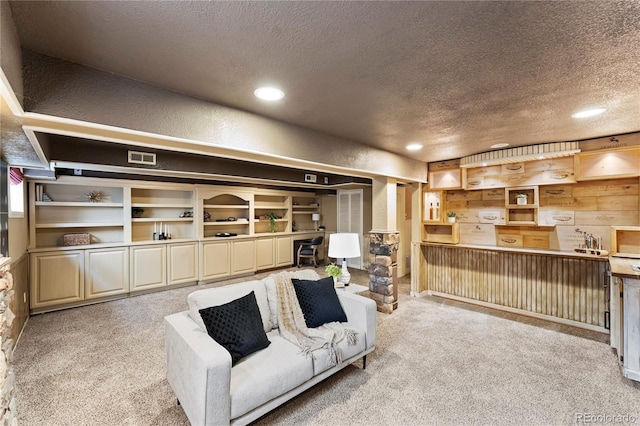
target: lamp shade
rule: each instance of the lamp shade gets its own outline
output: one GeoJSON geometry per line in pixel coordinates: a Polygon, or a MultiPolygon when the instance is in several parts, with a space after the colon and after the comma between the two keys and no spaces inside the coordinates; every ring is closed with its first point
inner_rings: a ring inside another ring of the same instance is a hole
{"type": "Polygon", "coordinates": [[[360,256],[360,243],[358,234],[354,233],[337,233],[330,235],[329,244],[328,256],[334,258],[352,258],[360,256]]]}
{"type": "Polygon", "coordinates": [[[312,215],[312,221],[319,221],[320,219],[320,214],[314,213],[312,215]]]}

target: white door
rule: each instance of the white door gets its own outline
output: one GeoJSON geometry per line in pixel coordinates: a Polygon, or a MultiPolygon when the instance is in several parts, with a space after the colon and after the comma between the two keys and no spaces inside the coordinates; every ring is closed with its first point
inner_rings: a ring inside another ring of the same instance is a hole
{"type": "Polygon", "coordinates": [[[363,233],[363,189],[358,189],[354,190],[337,190],[337,233],[357,233],[359,236],[361,251],[361,257],[357,258],[352,258],[347,260],[347,266],[361,269],[363,264],[362,261],[362,255],[365,253],[363,245],[364,238],[363,233]]]}

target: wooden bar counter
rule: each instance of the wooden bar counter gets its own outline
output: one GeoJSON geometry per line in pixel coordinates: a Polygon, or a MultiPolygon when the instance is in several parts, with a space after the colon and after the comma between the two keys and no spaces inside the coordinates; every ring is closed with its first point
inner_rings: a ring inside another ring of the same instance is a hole
{"type": "Polygon", "coordinates": [[[412,242],[412,296],[434,295],[562,323],[605,333],[605,313],[607,309],[606,286],[609,266],[608,258],[569,252],[559,251],[456,244],[457,245],[420,242],[412,242]]]}

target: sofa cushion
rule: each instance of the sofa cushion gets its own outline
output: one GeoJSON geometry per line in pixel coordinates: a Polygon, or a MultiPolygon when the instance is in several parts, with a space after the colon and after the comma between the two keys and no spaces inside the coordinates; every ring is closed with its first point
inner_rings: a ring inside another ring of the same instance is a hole
{"type": "Polygon", "coordinates": [[[229,352],[232,358],[232,364],[236,364],[240,359],[252,353],[267,347],[270,343],[264,331],[259,309],[256,301],[254,291],[245,296],[222,305],[201,309],[200,313],[209,335],[229,352]]]}
{"type": "Polygon", "coordinates": [[[231,419],[236,418],[299,386],[313,377],[313,364],[312,357],[302,355],[298,347],[278,335],[278,331],[276,330],[267,334],[271,344],[267,349],[252,354],[241,360],[232,368],[230,388],[231,400],[231,419]]]}
{"type": "Polygon", "coordinates": [[[346,322],[347,318],[336,293],[334,286],[334,281],[332,277],[327,277],[316,281],[308,280],[292,279],[292,281],[300,307],[304,315],[306,325],[310,328],[314,328],[330,322],[346,322]]]}
{"type": "Polygon", "coordinates": [[[253,291],[259,308],[264,330],[266,332],[272,331],[273,326],[271,320],[269,304],[265,287],[263,282],[256,280],[214,288],[199,290],[188,295],[187,300],[189,308],[189,315],[205,332],[206,329],[199,311],[204,308],[221,305],[242,297],[253,291]]]}
{"type": "MultiPolygon", "coordinates": [[[[356,355],[362,352],[366,349],[366,338],[365,331],[351,325],[348,322],[343,324],[345,328],[349,328],[357,333],[356,345],[349,345],[346,338],[344,338],[338,343],[337,348],[341,355],[343,362],[356,355]]],[[[329,361],[329,352],[324,348],[320,348],[313,351],[313,356],[314,376],[332,367],[329,361]]]]}
{"type": "MultiPolygon", "coordinates": [[[[262,280],[265,285],[271,314],[271,321],[274,328],[278,328],[278,320],[277,316],[278,304],[278,299],[276,285],[275,274],[272,274],[262,280]]],[[[312,269],[302,269],[293,273],[293,276],[300,279],[315,280],[319,279],[318,274],[312,269]]]]}

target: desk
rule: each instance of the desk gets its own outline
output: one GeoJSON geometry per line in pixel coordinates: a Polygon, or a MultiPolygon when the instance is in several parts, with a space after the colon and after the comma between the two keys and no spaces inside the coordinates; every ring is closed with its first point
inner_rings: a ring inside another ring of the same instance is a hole
{"type": "Polygon", "coordinates": [[[310,240],[318,236],[323,236],[324,238],[321,247],[319,247],[319,260],[321,264],[325,259],[326,250],[327,238],[324,231],[315,231],[311,230],[309,231],[296,231],[292,233],[293,247],[293,265],[296,266],[297,264],[297,252],[299,247],[302,242],[310,240]]]}

